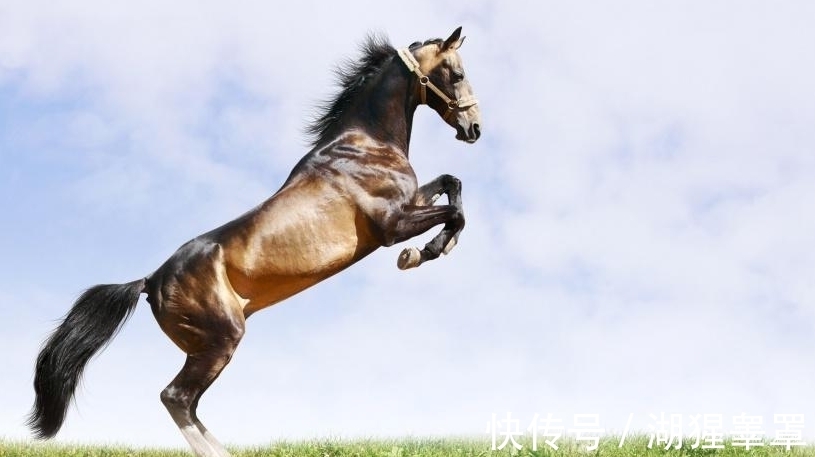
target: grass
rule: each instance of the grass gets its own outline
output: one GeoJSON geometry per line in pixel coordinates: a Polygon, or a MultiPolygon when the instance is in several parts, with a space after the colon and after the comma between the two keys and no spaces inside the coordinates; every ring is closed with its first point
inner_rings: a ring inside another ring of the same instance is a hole
{"type": "MultiPolygon", "coordinates": [[[[689,442],[680,450],[671,449],[667,451],[656,447],[647,449],[648,436],[627,437],[622,449],[618,447],[619,438],[609,437],[602,439],[596,451],[585,451],[586,444],[570,439],[558,440],[559,449],[555,450],[539,441],[537,451],[533,451],[531,440],[522,440],[523,449],[517,451],[510,445],[501,450],[491,450],[491,441],[481,438],[449,438],[427,439],[415,438],[395,439],[288,441],[277,442],[263,447],[230,448],[234,457],[446,457],[531,457],[582,456],[634,457],[645,456],[748,456],[815,456],[815,445],[795,447],[788,452],[784,447],[770,446],[769,441],[765,441],[765,446],[752,448],[748,451],[732,445],[732,441],[726,440],[724,450],[690,449],[689,442]]],[[[188,457],[192,454],[185,449],[149,449],[110,445],[71,445],[23,442],[0,441],[0,457],[188,457]]]]}

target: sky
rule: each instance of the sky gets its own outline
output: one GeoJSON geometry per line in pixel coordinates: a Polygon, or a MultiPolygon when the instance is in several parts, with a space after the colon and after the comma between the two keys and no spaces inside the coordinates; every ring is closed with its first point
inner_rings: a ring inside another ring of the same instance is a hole
{"type": "MultiPolygon", "coordinates": [[[[148,275],[187,240],[234,218],[274,193],[309,146],[304,129],[320,101],[334,94],[332,68],[356,53],[367,32],[383,32],[396,47],[447,35],[460,24],[467,38],[460,52],[482,113],[482,138],[467,146],[430,109],[419,108],[414,125],[410,159],[421,182],[449,172],[462,179],[467,226],[452,254],[408,272],[394,265],[402,247],[423,245],[433,233],[377,252],[340,274],[250,318],[246,334],[230,365],[202,399],[198,415],[222,442],[244,445],[320,437],[485,435],[492,416],[517,418],[524,429],[536,415],[554,414],[570,429],[575,414],[597,414],[606,433],[630,428],[648,431],[660,414],[680,414],[686,429],[692,415],[721,414],[725,433],[734,430],[733,415],[759,416],[766,436],[776,433],[775,414],[805,414],[803,436],[815,443],[815,217],[815,52],[815,4],[805,1],[571,2],[374,2],[350,0],[339,6],[321,2],[142,2],[132,5],[90,0],[70,3],[0,1],[0,288],[0,437],[26,439],[24,421],[33,399],[33,363],[42,340],[84,289],[95,284],[128,282],[148,275]]],[[[184,355],[160,332],[143,298],[134,315],[107,350],[91,362],[58,441],[186,446],[159,400],[159,393],[182,366],[184,355]]]]}

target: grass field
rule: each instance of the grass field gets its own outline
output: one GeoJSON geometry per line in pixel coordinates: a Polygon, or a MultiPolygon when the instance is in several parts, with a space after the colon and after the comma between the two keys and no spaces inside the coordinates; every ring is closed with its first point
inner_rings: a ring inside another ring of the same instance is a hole
{"type": "MultiPolygon", "coordinates": [[[[507,445],[503,450],[491,450],[491,442],[482,438],[472,439],[455,438],[443,439],[424,439],[414,438],[387,440],[330,440],[287,442],[277,442],[264,447],[246,448],[231,448],[234,457],[433,457],[452,456],[456,457],[505,456],[517,457],[570,456],[602,456],[615,457],[658,456],[815,456],[815,446],[796,447],[788,451],[784,447],[770,446],[768,440],[763,447],[752,448],[748,451],[727,441],[722,450],[692,449],[687,445],[680,450],[647,449],[648,436],[628,437],[622,448],[618,447],[619,439],[612,437],[601,440],[599,448],[590,452],[585,450],[586,443],[580,443],[573,440],[558,441],[559,449],[555,450],[539,442],[537,451],[533,451],[531,440],[520,441],[524,448],[518,451],[507,445]]],[[[149,449],[108,446],[61,445],[0,441],[0,457],[180,457],[193,455],[185,449],[149,449]]]]}

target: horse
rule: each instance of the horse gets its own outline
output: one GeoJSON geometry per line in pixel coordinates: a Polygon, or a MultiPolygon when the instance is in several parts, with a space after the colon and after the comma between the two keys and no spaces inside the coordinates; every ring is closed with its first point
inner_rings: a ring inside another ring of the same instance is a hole
{"type": "Polygon", "coordinates": [[[370,36],[363,42],[361,59],[337,70],[340,90],[306,129],[312,135],[311,150],[298,162],[278,191],[265,201],[236,219],[185,243],[151,275],[128,283],[96,285],[83,292],[44,343],[36,361],[34,383],[35,401],[27,422],[36,438],[47,439],[58,434],[87,362],[114,337],[134,310],[143,292],[162,331],[187,355],[180,371],[160,395],[160,399],[195,454],[201,457],[224,457],[230,454],[196,416],[200,398],[228,364],[245,331],[246,319],[257,311],[273,305],[345,269],[380,247],[394,246],[442,224],[441,231],[422,248],[406,247],[397,258],[398,269],[414,268],[451,251],[465,224],[459,179],[446,173],[420,187],[408,158],[414,112],[420,104],[428,106],[456,131],[456,139],[473,144],[480,136],[480,111],[458,51],[464,40],[459,26],[447,39],[431,39],[397,50],[383,37],[370,36]],[[435,204],[445,194],[448,204],[435,204]]]}

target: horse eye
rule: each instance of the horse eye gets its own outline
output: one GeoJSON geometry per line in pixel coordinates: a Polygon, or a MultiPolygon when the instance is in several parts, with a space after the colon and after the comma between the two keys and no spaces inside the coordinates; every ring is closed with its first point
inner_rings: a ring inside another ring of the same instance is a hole
{"type": "Polygon", "coordinates": [[[452,74],[452,80],[454,83],[459,82],[464,80],[464,73],[460,71],[453,71],[452,74]]]}

